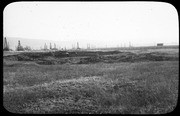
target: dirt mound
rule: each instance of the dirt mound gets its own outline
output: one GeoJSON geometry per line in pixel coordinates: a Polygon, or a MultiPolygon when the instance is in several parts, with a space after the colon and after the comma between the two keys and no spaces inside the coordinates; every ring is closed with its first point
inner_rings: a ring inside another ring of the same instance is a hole
{"type": "Polygon", "coordinates": [[[144,53],[137,55],[135,59],[134,60],[149,61],[162,61],[175,60],[179,60],[179,58],[178,57],[170,56],[166,53],[153,52],[151,53],[144,53]]]}
{"type": "Polygon", "coordinates": [[[166,53],[155,52],[147,53],[142,53],[138,54],[129,52],[119,52],[115,51],[105,52],[99,51],[95,52],[91,51],[92,52],[86,51],[71,52],[67,53],[66,51],[58,51],[56,52],[43,52],[29,53],[25,53],[14,55],[8,56],[4,56],[4,59],[8,60],[19,61],[33,61],[37,63],[37,64],[44,65],[65,64],[63,63],[78,64],[85,64],[101,62],[107,63],[120,62],[130,62],[149,61],[164,61],[175,60],[179,60],[179,57],[173,56],[166,53]]]}
{"type": "Polygon", "coordinates": [[[155,52],[151,53],[146,53],[138,54],[138,55],[134,53],[126,52],[123,53],[115,55],[105,55],[90,57],[82,58],[79,63],[80,64],[86,64],[93,63],[102,62],[107,63],[124,62],[133,62],[150,61],[175,61],[180,59],[178,57],[170,56],[166,55],[168,54],[155,52]]]}

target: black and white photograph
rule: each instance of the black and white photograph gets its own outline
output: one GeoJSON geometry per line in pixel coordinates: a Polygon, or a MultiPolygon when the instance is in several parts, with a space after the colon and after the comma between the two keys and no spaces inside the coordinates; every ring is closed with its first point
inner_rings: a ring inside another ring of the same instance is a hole
{"type": "Polygon", "coordinates": [[[10,3],[4,7],[3,14],[3,107],[8,112],[16,114],[165,114],[173,112],[176,108],[178,99],[179,73],[179,22],[177,9],[172,4],[165,2],[153,2],[143,1],[125,2],[116,1],[112,2],[108,1],[100,2],[71,1],[67,2],[63,1],[46,2],[34,1],[29,2],[24,1],[10,3]]]}

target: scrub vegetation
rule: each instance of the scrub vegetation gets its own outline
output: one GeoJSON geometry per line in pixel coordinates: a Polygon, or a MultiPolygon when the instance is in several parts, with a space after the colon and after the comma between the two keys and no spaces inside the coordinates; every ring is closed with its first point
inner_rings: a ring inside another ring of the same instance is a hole
{"type": "Polygon", "coordinates": [[[179,60],[178,53],[174,52],[168,53],[156,51],[156,52],[151,51],[150,53],[146,53],[122,52],[111,54],[103,54],[91,56],[83,56],[73,57],[69,56],[61,58],[49,56],[42,58],[40,55],[33,60],[26,60],[30,58],[30,55],[17,54],[9,56],[4,56],[3,65],[3,102],[4,108],[10,112],[15,113],[56,114],[54,113],[61,114],[104,114],[108,113],[113,114],[162,114],[173,111],[176,107],[178,94],[179,70],[179,60]],[[44,61],[52,61],[57,62],[63,59],[67,59],[62,63],[54,63],[48,64],[38,63],[44,61]],[[87,60],[87,57],[93,59],[99,59],[96,63],[92,60],[87,60]],[[21,55],[21,60],[18,60],[18,57],[21,55]]]}

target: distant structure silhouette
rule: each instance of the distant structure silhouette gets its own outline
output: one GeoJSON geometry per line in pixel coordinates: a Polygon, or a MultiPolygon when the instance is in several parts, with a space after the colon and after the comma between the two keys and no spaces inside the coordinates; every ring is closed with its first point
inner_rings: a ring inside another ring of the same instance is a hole
{"type": "Polygon", "coordinates": [[[157,46],[163,46],[163,43],[157,43],[157,46]]]}
{"type": "Polygon", "coordinates": [[[80,49],[79,44],[77,41],[77,49],[80,49]]]}
{"type": "Polygon", "coordinates": [[[90,44],[87,44],[87,49],[90,49],[90,44]]]}
{"type": "Polygon", "coordinates": [[[9,51],[10,50],[9,47],[9,42],[8,44],[7,40],[5,36],[3,43],[3,51],[9,51]]]}
{"type": "Polygon", "coordinates": [[[54,42],[54,48],[51,49],[53,50],[59,50],[56,48],[56,44],[54,42]]]}
{"type": "Polygon", "coordinates": [[[51,42],[50,44],[50,51],[52,49],[51,42]]]}
{"type": "Polygon", "coordinates": [[[30,46],[27,46],[23,48],[25,49],[23,50],[27,51],[31,51],[32,50],[30,46]]]}
{"type": "Polygon", "coordinates": [[[44,49],[44,50],[48,50],[48,48],[45,42],[44,49]]]}
{"type": "Polygon", "coordinates": [[[56,44],[54,42],[54,47],[56,50],[56,44]]]}
{"type": "Polygon", "coordinates": [[[72,49],[75,49],[75,45],[73,43],[72,45],[72,49]]]}
{"type": "Polygon", "coordinates": [[[24,51],[24,49],[21,45],[20,40],[18,40],[17,52],[18,51],[24,51]]]}

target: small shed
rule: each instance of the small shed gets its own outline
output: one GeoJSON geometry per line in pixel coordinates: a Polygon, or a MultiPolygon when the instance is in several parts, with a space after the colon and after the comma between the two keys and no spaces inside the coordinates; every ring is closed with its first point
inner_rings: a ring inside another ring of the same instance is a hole
{"type": "Polygon", "coordinates": [[[157,43],[157,46],[163,46],[163,43],[157,43]]]}

